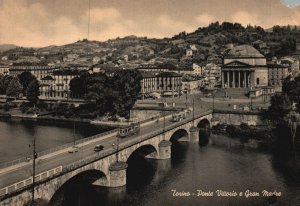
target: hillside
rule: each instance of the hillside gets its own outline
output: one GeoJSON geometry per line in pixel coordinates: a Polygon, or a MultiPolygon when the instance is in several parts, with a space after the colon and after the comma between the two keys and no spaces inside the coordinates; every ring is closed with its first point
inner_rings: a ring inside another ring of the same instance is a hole
{"type": "Polygon", "coordinates": [[[0,44],[0,53],[13,49],[17,47],[16,45],[10,44],[0,44]]]}
{"type": "Polygon", "coordinates": [[[170,38],[158,39],[149,39],[146,37],[126,36],[128,37],[114,39],[103,42],[84,39],[70,44],[59,46],[49,46],[42,48],[34,49],[22,48],[12,45],[2,46],[7,49],[0,50],[1,57],[5,56],[8,62],[23,61],[39,61],[58,65],[79,64],[84,64],[88,65],[97,64],[110,64],[122,67],[133,67],[134,65],[159,63],[188,64],[192,62],[203,63],[210,61],[220,62],[222,57],[232,45],[243,44],[249,44],[254,46],[262,53],[268,57],[290,54],[296,50],[296,41],[300,42],[300,28],[289,26],[284,27],[274,26],[271,31],[266,32],[264,29],[258,26],[250,26],[244,27],[238,23],[223,22],[222,24],[215,22],[206,27],[199,28],[195,31],[191,33],[182,32],[170,38]]]}

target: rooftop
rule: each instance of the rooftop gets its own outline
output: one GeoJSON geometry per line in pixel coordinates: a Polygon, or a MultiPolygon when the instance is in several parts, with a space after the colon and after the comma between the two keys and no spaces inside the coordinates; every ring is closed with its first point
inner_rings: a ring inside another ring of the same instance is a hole
{"type": "Polygon", "coordinates": [[[264,58],[264,56],[257,50],[253,47],[249,45],[240,45],[235,47],[229,51],[226,57],[247,57],[245,58],[254,57],[259,57],[264,58]]]}

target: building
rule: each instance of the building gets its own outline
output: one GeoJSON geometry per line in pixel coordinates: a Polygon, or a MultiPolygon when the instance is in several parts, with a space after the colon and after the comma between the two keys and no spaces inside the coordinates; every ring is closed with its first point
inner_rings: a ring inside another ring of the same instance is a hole
{"type": "Polygon", "coordinates": [[[156,92],[158,91],[157,86],[157,79],[155,74],[147,72],[141,72],[142,78],[141,82],[140,80],[141,88],[141,92],[140,92],[143,99],[147,94],[153,93],[151,92],[156,92]]]}
{"type": "Polygon", "coordinates": [[[182,87],[182,75],[174,72],[163,72],[157,75],[156,74],[157,80],[157,86],[158,92],[162,93],[167,92],[181,91],[182,87]]]}
{"type": "Polygon", "coordinates": [[[203,75],[209,79],[214,79],[214,81],[219,81],[221,77],[221,66],[217,65],[219,64],[212,63],[208,63],[205,68],[203,75]]]}
{"type": "Polygon", "coordinates": [[[141,72],[147,72],[154,73],[156,75],[162,72],[173,72],[178,71],[178,69],[175,65],[171,64],[163,64],[159,65],[143,65],[137,68],[136,69],[141,72]]]}
{"type": "Polygon", "coordinates": [[[50,66],[46,64],[40,63],[26,62],[22,62],[20,63],[13,63],[13,64],[9,66],[9,72],[11,76],[16,77],[20,74],[27,71],[27,72],[31,72],[31,74],[35,76],[38,80],[40,80],[45,77],[52,73],[55,67],[54,66],[50,66]]]}
{"type": "Polygon", "coordinates": [[[142,80],[140,81],[141,87],[141,95],[143,99],[147,94],[154,92],[156,92],[162,94],[164,94],[168,92],[172,94],[173,95],[178,94],[182,89],[182,75],[174,72],[162,72],[158,74],[146,72],[141,72],[142,76],[142,80]]]}
{"type": "Polygon", "coordinates": [[[235,47],[229,51],[223,60],[222,73],[222,88],[234,88],[238,87],[238,88],[242,87],[246,88],[268,86],[268,68],[266,62],[266,58],[257,50],[253,47],[249,45],[241,45],[235,47]]]}
{"type": "Polygon", "coordinates": [[[193,50],[191,49],[186,49],[186,56],[191,57],[193,56],[193,50]]]}
{"type": "Polygon", "coordinates": [[[268,62],[268,73],[269,85],[272,86],[276,87],[281,88],[283,81],[289,74],[289,66],[285,65],[278,64],[273,62],[268,62]]]}
{"type": "Polygon", "coordinates": [[[299,73],[299,60],[296,59],[292,57],[284,57],[280,59],[279,62],[281,65],[288,66],[289,68],[289,72],[293,75],[295,76],[296,75],[299,73]]]}
{"type": "Polygon", "coordinates": [[[199,91],[200,86],[202,86],[202,81],[204,80],[190,80],[188,81],[182,81],[182,89],[183,91],[187,91],[189,93],[193,93],[197,91],[199,91]]]}
{"type": "Polygon", "coordinates": [[[194,75],[199,76],[203,75],[203,73],[205,69],[205,65],[201,65],[194,63],[193,62],[192,67],[194,71],[194,75]]]}
{"type": "Polygon", "coordinates": [[[70,91],[69,84],[72,79],[80,75],[80,72],[77,70],[66,68],[68,69],[57,70],[53,71],[52,76],[53,78],[53,82],[50,88],[51,89],[51,93],[50,96],[52,97],[56,97],[69,98],[70,96],[70,91]]]}
{"type": "Polygon", "coordinates": [[[0,65],[0,76],[1,74],[4,75],[9,75],[9,66],[5,65],[0,65]]]}
{"type": "Polygon", "coordinates": [[[70,91],[69,84],[72,79],[80,75],[80,71],[75,69],[65,68],[63,68],[59,70],[55,70],[50,74],[40,80],[40,90],[41,96],[43,96],[47,98],[49,97],[60,98],[69,98],[70,96],[70,91]]]}
{"type": "Polygon", "coordinates": [[[40,96],[48,98],[49,97],[53,94],[51,94],[52,92],[52,87],[54,82],[54,78],[51,76],[49,75],[45,77],[40,80],[40,85],[39,83],[40,89],[40,96]]]}

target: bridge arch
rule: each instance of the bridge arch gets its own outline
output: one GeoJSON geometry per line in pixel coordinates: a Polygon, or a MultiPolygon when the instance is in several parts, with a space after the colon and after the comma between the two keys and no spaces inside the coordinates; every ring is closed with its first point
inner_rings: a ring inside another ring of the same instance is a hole
{"type": "Polygon", "coordinates": [[[129,191],[131,190],[135,190],[136,188],[140,188],[148,184],[153,178],[155,174],[156,168],[156,161],[151,159],[156,159],[158,155],[156,148],[152,145],[147,144],[149,145],[144,145],[138,148],[131,153],[127,160],[128,168],[127,166],[126,173],[126,187],[129,191]]]}
{"type": "Polygon", "coordinates": [[[209,120],[205,118],[201,120],[200,120],[198,124],[197,123],[197,127],[201,130],[199,130],[199,144],[202,146],[204,146],[208,144],[211,130],[211,125],[209,120]]]}
{"type": "Polygon", "coordinates": [[[135,155],[137,155],[144,158],[146,157],[147,158],[157,158],[158,154],[158,151],[156,147],[150,144],[145,144],[147,145],[143,145],[137,148],[130,153],[128,155],[126,159],[126,162],[135,155]]]}
{"type": "Polygon", "coordinates": [[[170,137],[169,141],[174,142],[179,140],[180,142],[180,140],[183,141],[188,141],[189,136],[189,132],[185,129],[179,129],[175,131],[170,137]]]}
{"type": "MultiPolygon", "coordinates": [[[[97,182],[97,185],[106,186],[108,183],[108,179],[106,174],[102,171],[94,168],[78,171],[69,172],[71,173],[61,176],[57,182],[57,183],[54,190],[49,195],[49,205],[51,205],[51,203],[59,198],[59,195],[66,193],[77,191],[79,190],[83,183],[87,185],[87,184],[91,185],[95,182],[97,182]]],[[[75,193],[73,197],[76,197],[75,193]]]]}

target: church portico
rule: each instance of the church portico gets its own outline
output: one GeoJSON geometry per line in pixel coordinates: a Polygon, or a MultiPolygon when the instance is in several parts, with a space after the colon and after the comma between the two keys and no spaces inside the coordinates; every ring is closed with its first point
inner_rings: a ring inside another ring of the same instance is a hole
{"type": "Polygon", "coordinates": [[[251,79],[253,78],[252,76],[254,75],[254,71],[236,70],[223,70],[222,73],[222,87],[225,88],[244,88],[251,87],[251,79]]]}

